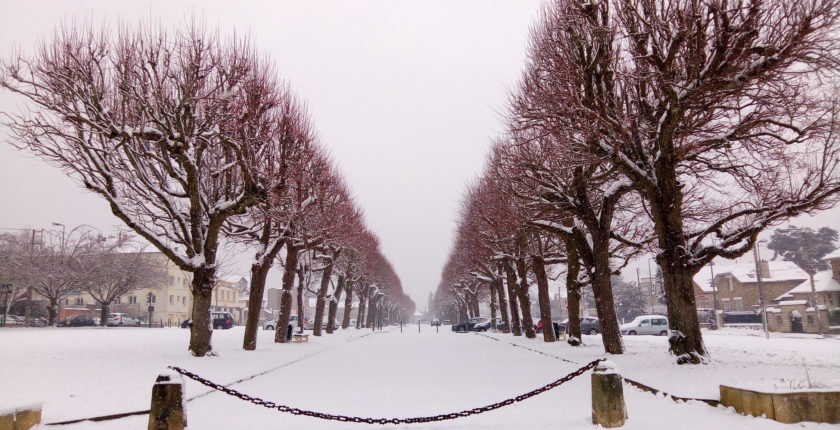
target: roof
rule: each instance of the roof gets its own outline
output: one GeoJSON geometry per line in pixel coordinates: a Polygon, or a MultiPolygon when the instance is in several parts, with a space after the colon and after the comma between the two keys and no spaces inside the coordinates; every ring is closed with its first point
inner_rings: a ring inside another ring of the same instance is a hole
{"type": "MultiPolygon", "coordinates": [[[[807,280],[808,276],[806,272],[800,268],[795,263],[788,261],[767,261],[770,271],[770,277],[762,277],[762,282],[777,282],[803,280],[807,280]]],[[[726,274],[734,276],[740,283],[753,283],[757,282],[754,263],[737,263],[733,264],[721,264],[713,266],[715,277],[726,274]]],[[[711,273],[712,269],[707,265],[702,268],[693,278],[696,285],[701,288],[704,292],[711,293],[712,291],[710,284],[711,273]]]]}
{"type": "Polygon", "coordinates": [[[788,301],[783,301],[779,302],[779,306],[798,305],[804,305],[808,303],[807,300],[786,300],[788,301]]]}
{"type": "MultiPolygon", "coordinates": [[[[317,298],[313,297],[307,297],[307,303],[310,308],[315,308],[317,304],[317,298]]],[[[343,298],[338,301],[337,309],[343,309],[345,301],[343,298]]],[[[358,307],[358,301],[354,300],[350,308],[358,307]]],[[[329,298],[324,301],[328,305],[330,300],[329,298]]]]}
{"type": "MultiPolygon", "coordinates": [[[[840,282],[833,278],[831,270],[819,271],[814,276],[814,290],[817,292],[840,292],[840,282]]],[[[784,294],[776,298],[775,300],[781,300],[792,297],[793,294],[798,293],[810,293],[812,292],[810,280],[805,280],[784,294]]]]}
{"type": "Polygon", "coordinates": [[[822,258],[822,260],[827,260],[840,259],[840,247],[822,258]]]}

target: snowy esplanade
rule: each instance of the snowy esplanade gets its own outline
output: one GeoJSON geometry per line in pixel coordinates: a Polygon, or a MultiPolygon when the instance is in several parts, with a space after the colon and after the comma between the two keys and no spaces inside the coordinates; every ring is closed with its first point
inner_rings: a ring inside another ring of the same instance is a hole
{"type": "Polygon", "coordinates": [[[426,428],[777,428],[792,422],[809,429],[840,422],[840,0],[730,2],[723,0],[519,0],[515,2],[332,0],[186,4],[156,0],[147,3],[33,0],[0,8],[0,249],[0,430],[52,425],[68,428],[426,428]]]}

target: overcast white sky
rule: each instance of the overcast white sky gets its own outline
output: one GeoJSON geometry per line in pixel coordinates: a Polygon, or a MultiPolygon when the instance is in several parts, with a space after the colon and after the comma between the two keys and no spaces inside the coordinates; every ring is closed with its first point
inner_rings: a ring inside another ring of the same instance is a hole
{"type": "MultiPolygon", "coordinates": [[[[242,1],[23,1],[0,0],[0,55],[6,57],[14,45],[28,51],[39,37],[46,35],[63,19],[105,21],[155,19],[169,27],[178,26],[195,14],[224,32],[248,32],[257,48],[272,55],[280,72],[308,103],[315,124],[365,212],[369,226],[379,235],[386,256],[393,262],[406,290],[423,310],[428,293],[436,287],[449,247],[461,192],[465,183],[479,173],[490,139],[502,129],[499,113],[505,106],[506,92],[515,82],[523,65],[528,30],[539,9],[539,0],[411,1],[323,0],[254,2],[242,1]]],[[[58,170],[15,151],[0,143],[0,228],[53,228],[52,221],[72,226],[87,223],[107,231],[120,224],[101,199],[87,193],[58,170]]],[[[840,228],[840,210],[836,208],[802,224],[840,228]]],[[[0,90],[0,111],[12,109],[20,102],[0,90]]],[[[234,259],[233,270],[246,275],[249,256],[234,259]]],[[[627,278],[635,278],[635,265],[627,271],[627,278]]],[[[9,139],[1,129],[2,141],[9,139]]]]}

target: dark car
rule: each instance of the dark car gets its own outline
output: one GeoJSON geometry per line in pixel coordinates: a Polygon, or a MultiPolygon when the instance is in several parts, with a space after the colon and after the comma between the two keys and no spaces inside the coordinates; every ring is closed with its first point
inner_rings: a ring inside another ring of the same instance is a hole
{"type": "MultiPolygon", "coordinates": [[[[229,329],[235,325],[233,315],[229,312],[213,312],[211,313],[213,328],[216,329],[229,329]]],[[[192,327],[192,319],[187,319],[181,323],[181,328],[187,328],[192,327]]]]}
{"type": "Polygon", "coordinates": [[[454,325],[452,327],[452,331],[458,332],[475,331],[485,331],[489,326],[490,318],[480,317],[476,318],[472,318],[454,325]]]}
{"type": "Polygon", "coordinates": [[[82,315],[71,318],[70,320],[65,320],[57,324],[60,327],[74,327],[97,326],[96,321],[92,318],[88,316],[80,316],[82,315]]]}
{"type": "MultiPolygon", "coordinates": [[[[596,317],[581,316],[580,319],[580,324],[581,334],[595,335],[601,332],[600,322],[596,317]]],[[[565,319],[559,324],[565,327],[566,334],[569,332],[569,320],[565,319]]]]}

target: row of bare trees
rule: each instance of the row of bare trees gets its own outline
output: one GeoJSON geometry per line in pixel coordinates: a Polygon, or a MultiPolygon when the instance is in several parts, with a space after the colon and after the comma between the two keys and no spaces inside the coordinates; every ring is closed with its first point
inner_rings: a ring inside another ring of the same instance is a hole
{"type": "MultiPolygon", "coordinates": [[[[548,3],[532,33],[527,64],[518,88],[511,94],[507,133],[492,148],[485,173],[467,194],[458,234],[438,292],[442,301],[453,287],[479,282],[494,286],[507,279],[509,291],[519,285],[518,294],[508,293],[513,331],[518,332],[515,301],[527,300],[528,279],[535,279],[542,295],[543,267],[548,261],[565,263],[572,336],[580,336],[575,323],[580,285],[591,284],[602,326],[605,351],[622,353],[609,279],[638,252],[654,252],[662,272],[671,328],[670,349],[680,363],[701,363],[708,359],[697,317],[691,277],[715,257],[734,258],[750,251],[761,231],[793,216],[835,206],[840,194],[840,102],[837,84],[840,70],[839,2],[835,0],[776,1],[680,0],[555,0],[548,3]]],[[[520,303],[526,325],[530,324],[525,303],[520,303]]]]}
{"type": "MultiPolygon", "coordinates": [[[[47,325],[56,325],[60,303],[71,295],[87,293],[101,306],[100,325],[106,325],[111,305],[122,297],[137,290],[162,287],[168,280],[165,266],[149,258],[129,240],[128,236],[106,237],[94,229],[83,225],[66,232],[52,232],[40,234],[37,243],[29,233],[0,236],[0,281],[7,282],[13,286],[12,299],[24,295],[26,325],[30,325],[32,314],[33,292],[47,300],[47,325]]],[[[8,313],[8,307],[0,312],[8,313]]]]}
{"type": "Polygon", "coordinates": [[[220,245],[224,239],[238,241],[257,248],[252,271],[252,290],[245,348],[252,349],[266,275],[275,260],[282,257],[284,293],[279,323],[288,323],[291,307],[291,290],[302,254],[311,253],[328,286],[333,271],[357,288],[387,295],[404,310],[412,307],[394,274],[384,276],[390,267],[378,251],[362,222],[361,215],[316,138],[303,105],[287,84],[279,79],[270,60],[258,54],[248,41],[238,37],[222,38],[218,33],[194,24],[172,33],[149,25],[123,26],[114,31],[89,25],[61,26],[31,54],[17,53],[2,63],[0,85],[28,102],[21,112],[3,114],[17,146],[60,168],[107,201],[113,214],[181,269],[192,274],[193,312],[189,350],[196,356],[212,355],[210,313],[211,297],[219,269],[220,245]],[[343,272],[342,255],[358,252],[366,270],[343,272]]]}

